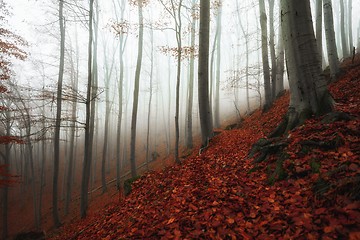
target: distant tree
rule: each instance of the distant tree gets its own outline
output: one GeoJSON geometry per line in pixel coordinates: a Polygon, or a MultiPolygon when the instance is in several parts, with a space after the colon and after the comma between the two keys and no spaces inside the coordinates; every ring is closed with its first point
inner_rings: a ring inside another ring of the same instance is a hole
{"type": "Polygon", "coordinates": [[[322,1],[324,0],[316,0],[316,29],[315,31],[316,35],[316,39],[319,56],[321,63],[323,60],[322,51],[322,31],[323,13],[323,6],[322,1]]]}
{"type": "Polygon", "coordinates": [[[136,137],[137,121],[138,107],[139,87],[141,70],[142,64],[143,42],[143,30],[144,26],[143,19],[143,7],[146,2],[142,0],[133,0],[133,4],[137,5],[138,11],[139,30],[138,41],[138,51],[136,68],[135,73],[134,87],[133,98],[133,107],[132,111],[131,130],[130,156],[131,173],[132,177],[137,176],[136,161],[135,148],[136,150],[136,137]]]}
{"type": "Polygon", "coordinates": [[[200,18],[199,41],[199,55],[198,84],[198,94],[199,108],[201,131],[202,143],[202,147],[206,147],[210,138],[212,137],[213,131],[212,120],[212,116],[209,101],[209,74],[208,76],[209,68],[209,36],[210,14],[210,4],[208,0],[200,0],[200,18]]]}
{"type": "Polygon", "coordinates": [[[275,39],[274,20],[274,14],[275,0],[269,0],[269,46],[270,50],[271,68],[271,101],[276,98],[277,80],[276,82],[277,72],[275,45],[275,39]]]}
{"type": "Polygon", "coordinates": [[[351,54],[353,51],[354,44],[353,41],[352,24],[352,0],[348,0],[348,25],[347,23],[348,28],[348,32],[349,36],[348,35],[349,41],[349,50],[351,54]]]}
{"type": "Polygon", "coordinates": [[[84,153],[84,157],[82,175],[81,189],[80,208],[80,212],[81,218],[85,218],[87,213],[88,205],[88,192],[90,176],[91,169],[92,149],[92,145],[91,132],[93,129],[93,124],[91,124],[91,114],[92,92],[93,76],[92,67],[92,63],[93,57],[92,59],[93,27],[93,20],[94,4],[94,0],[90,0],[89,5],[89,28],[88,51],[88,76],[87,83],[86,106],[86,111],[85,134],[84,153]]]}
{"type": "Polygon", "coordinates": [[[10,119],[11,115],[11,106],[4,102],[5,95],[9,93],[6,84],[15,75],[12,68],[14,59],[25,60],[28,54],[23,49],[27,44],[25,40],[11,30],[5,27],[7,23],[7,17],[11,14],[8,6],[4,1],[0,1],[0,76],[0,111],[1,115],[5,116],[5,129],[0,128],[0,186],[2,189],[2,199],[1,203],[2,213],[2,239],[7,239],[8,235],[8,214],[9,192],[8,185],[10,181],[9,177],[11,176],[9,171],[10,159],[10,148],[13,143],[20,143],[22,140],[15,136],[12,136],[10,119]]]}
{"type": "Polygon", "coordinates": [[[60,135],[62,103],[62,90],[64,71],[65,49],[65,19],[63,14],[64,2],[63,0],[59,0],[59,14],[60,36],[60,59],[58,79],[56,104],[57,105],[56,116],[55,129],[54,140],[54,163],[53,186],[53,193],[52,197],[53,197],[52,201],[53,205],[53,216],[54,226],[57,227],[61,226],[58,210],[58,182],[60,154],[60,135]]]}
{"type": "Polygon", "coordinates": [[[221,53],[221,31],[222,25],[221,27],[222,21],[222,4],[223,4],[221,0],[216,1],[216,2],[214,7],[217,8],[216,25],[216,39],[217,37],[216,46],[216,53],[217,51],[216,60],[216,68],[215,87],[214,116],[214,127],[219,128],[220,126],[220,79],[221,71],[220,73],[221,53]]]}

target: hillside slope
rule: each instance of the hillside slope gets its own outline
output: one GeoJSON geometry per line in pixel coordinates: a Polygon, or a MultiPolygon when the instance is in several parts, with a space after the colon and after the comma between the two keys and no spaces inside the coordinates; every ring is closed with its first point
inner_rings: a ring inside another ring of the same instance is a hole
{"type": "Polygon", "coordinates": [[[129,196],[117,199],[105,209],[86,219],[64,226],[52,239],[204,239],[311,239],[360,238],[360,159],[360,66],[345,66],[346,72],[340,80],[329,86],[336,102],[336,111],[348,114],[330,115],[310,120],[290,133],[288,138],[278,139],[279,147],[269,154],[265,161],[255,163],[248,155],[252,145],[260,138],[265,137],[279,123],[286,112],[289,98],[288,93],[276,101],[272,109],[263,115],[259,110],[243,121],[239,129],[223,131],[210,142],[209,147],[199,155],[195,152],[180,165],[169,167],[162,171],[150,172],[143,176],[133,184],[133,191],[129,196]]]}

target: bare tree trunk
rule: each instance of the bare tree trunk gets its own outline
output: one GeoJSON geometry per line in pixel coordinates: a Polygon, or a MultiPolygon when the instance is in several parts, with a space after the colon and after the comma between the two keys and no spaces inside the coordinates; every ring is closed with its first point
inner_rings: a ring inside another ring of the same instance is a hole
{"type": "Polygon", "coordinates": [[[313,28],[309,0],[298,2],[287,0],[281,0],[281,11],[288,13],[283,15],[281,20],[286,55],[290,89],[290,104],[286,120],[281,125],[281,132],[279,127],[271,136],[275,136],[284,133],[302,123],[313,115],[320,115],[333,110],[333,100],[327,88],[327,84],[322,72],[321,65],[317,53],[316,41],[313,28]]]}
{"type": "Polygon", "coordinates": [[[341,36],[342,48],[343,58],[345,58],[349,56],[349,49],[347,43],[345,31],[345,17],[344,4],[344,0],[340,0],[340,6],[341,14],[340,18],[341,36]]]}
{"type": "MultiPolygon", "coordinates": [[[[7,239],[8,235],[8,213],[9,205],[8,207],[9,199],[9,191],[8,186],[4,186],[2,189],[2,235],[2,239],[7,239]]],[[[9,173],[10,155],[11,145],[10,143],[5,145],[5,149],[4,160],[3,165],[4,163],[4,171],[5,173],[9,173]]],[[[11,132],[10,111],[6,111],[5,113],[6,119],[5,118],[6,130],[6,136],[10,136],[11,132]]]]}
{"type": "Polygon", "coordinates": [[[275,97],[279,96],[284,90],[284,71],[285,65],[284,67],[285,58],[284,60],[285,56],[284,47],[282,34],[281,27],[279,29],[279,35],[277,51],[277,71],[276,82],[277,80],[276,86],[276,90],[275,97]]]}
{"type": "Polygon", "coordinates": [[[133,98],[133,108],[132,112],[131,131],[130,157],[131,173],[132,177],[133,177],[137,176],[136,165],[135,153],[136,141],[137,116],[138,105],[139,87],[140,76],[142,63],[143,40],[143,25],[142,0],[137,0],[138,8],[139,31],[138,42],[138,52],[136,69],[135,74],[135,82],[133,98]]]}
{"type": "Polygon", "coordinates": [[[276,95],[277,84],[276,80],[277,70],[276,62],[275,45],[275,39],[274,20],[274,12],[275,0],[269,0],[269,31],[270,35],[269,39],[271,63],[271,99],[275,99],[276,95]]]}
{"type": "MultiPolygon", "coordinates": [[[[68,172],[66,182],[66,186],[65,207],[65,214],[67,215],[69,212],[70,203],[71,199],[72,187],[73,172],[75,148],[75,140],[77,109],[77,102],[75,97],[73,104],[72,102],[71,115],[71,120],[72,120],[70,128],[71,129],[70,138],[69,160],[68,161],[68,172]]],[[[76,33],[76,61],[74,64],[73,59],[71,54],[72,70],[72,87],[75,94],[79,93],[78,92],[79,64],[79,52],[78,45],[77,30],[76,33]]]]}
{"type": "Polygon", "coordinates": [[[331,0],[323,0],[324,16],[325,34],[327,46],[328,59],[329,63],[330,70],[330,74],[333,79],[336,78],[336,77],[340,70],[339,65],[339,61],[337,52],[337,48],[336,44],[334,27],[333,16],[332,5],[331,0]]]}
{"type": "Polygon", "coordinates": [[[349,49],[350,53],[352,53],[354,45],[353,42],[352,25],[352,0],[349,0],[348,3],[348,25],[349,41],[349,49]]]}
{"type": "MultiPolygon", "coordinates": [[[[119,57],[120,61],[119,68],[120,72],[118,86],[118,99],[119,111],[117,117],[117,124],[116,147],[116,184],[117,190],[120,190],[121,186],[119,185],[121,185],[120,180],[121,182],[121,152],[120,154],[121,146],[121,130],[123,106],[123,90],[124,68],[124,50],[126,43],[124,40],[124,34],[121,33],[119,36],[119,57]]],[[[120,21],[123,22],[125,7],[125,2],[126,1],[122,0],[121,3],[119,1],[120,9],[120,21]]],[[[114,9],[116,9],[115,6],[115,2],[114,5],[114,9]]]]}
{"type": "Polygon", "coordinates": [[[249,86],[249,43],[248,22],[248,13],[246,13],[247,25],[246,31],[243,25],[240,14],[239,1],[236,1],[237,7],[237,15],[241,31],[245,40],[246,58],[245,80],[246,94],[246,100],[247,114],[251,113],[250,112],[250,105],[249,86]]]}
{"type": "Polygon", "coordinates": [[[87,213],[88,203],[88,190],[91,168],[92,148],[91,129],[93,126],[90,121],[91,116],[91,105],[92,101],[91,96],[93,79],[92,72],[92,60],[93,24],[93,6],[94,0],[90,0],[89,23],[89,29],[88,52],[88,78],[87,87],[86,110],[86,116],[85,133],[84,154],[83,169],[81,189],[81,203],[80,210],[81,218],[85,218],[87,213]]]}
{"type": "Polygon", "coordinates": [[[146,145],[146,167],[148,171],[148,164],[150,160],[150,134],[151,112],[151,108],[153,93],[153,78],[154,58],[154,43],[153,30],[151,26],[150,33],[151,48],[150,59],[150,65],[151,63],[150,71],[150,75],[149,94],[148,110],[147,121],[147,126],[146,145]]]}
{"type": "Polygon", "coordinates": [[[320,62],[323,62],[323,58],[322,53],[323,52],[322,47],[322,21],[323,21],[322,17],[323,13],[322,8],[322,0],[316,0],[316,37],[317,47],[319,55],[320,62]]]}
{"type": "Polygon", "coordinates": [[[216,46],[217,52],[216,67],[215,96],[214,117],[214,127],[219,128],[220,126],[220,72],[221,52],[221,39],[222,9],[222,1],[219,1],[218,11],[217,18],[217,41],[216,46]]]}
{"type": "MultiPolygon", "coordinates": [[[[193,103],[193,96],[194,88],[193,90],[194,80],[194,72],[195,64],[194,57],[195,59],[194,52],[193,50],[190,55],[190,62],[189,66],[190,70],[188,87],[188,91],[186,115],[187,115],[186,120],[186,147],[189,149],[193,148],[193,138],[192,127],[193,123],[192,119],[193,103]]],[[[190,43],[192,48],[195,50],[195,34],[196,22],[196,18],[192,18],[191,29],[190,43]]],[[[192,14],[195,15],[196,11],[195,0],[192,0],[192,14]]]]}
{"type": "Polygon", "coordinates": [[[61,38],[60,43],[60,60],[58,80],[57,93],[57,107],[55,127],[54,142],[54,163],[53,186],[53,197],[52,201],[53,207],[53,215],[54,227],[58,227],[61,225],[59,217],[58,208],[58,177],[59,173],[60,141],[60,133],[62,101],[62,89],[64,69],[65,47],[65,20],[63,15],[63,11],[64,1],[60,0],[59,3],[59,12],[60,34],[61,38]]]}
{"type": "Polygon", "coordinates": [[[269,62],[268,57],[267,28],[267,19],[264,0],[259,0],[260,16],[261,33],[262,51],[263,70],[264,78],[265,99],[265,103],[263,108],[265,112],[266,111],[270,108],[272,101],[271,92],[270,79],[269,62]]]}
{"type": "Polygon", "coordinates": [[[199,42],[199,58],[198,81],[198,93],[199,109],[201,130],[202,142],[202,147],[206,147],[210,138],[212,137],[213,132],[211,111],[209,103],[209,78],[208,74],[209,62],[209,42],[210,8],[210,4],[208,0],[200,0],[200,19],[199,42]]]}

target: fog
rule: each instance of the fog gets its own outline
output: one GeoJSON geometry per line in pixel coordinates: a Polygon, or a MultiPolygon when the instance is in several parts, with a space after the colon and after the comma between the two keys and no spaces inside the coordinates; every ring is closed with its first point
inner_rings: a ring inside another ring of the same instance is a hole
{"type": "MultiPolygon", "coordinates": [[[[11,201],[17,205],[23,204],[28,217],[9,227],[11,234],[21,230],[20,225],[25,225],[24,230],[35,226],[32,216],[32,205],[26,203],[40,200],[32,195],[32,191],[38,195],[41,190],[40,179],[42,164],[46,160],[45,171],[44,196],[52,192],[54,120],[56,116],[56,94],[59,68],[60,46],[60,35],[58,15],[58,1],[40,0],[3,0],[11,6],[13,15],[8,18],[7,27],[29,43],[24,47],[28,54],[26,61],[13,60],[14,75],[11,79],[11,91],[25,103],[31,119],[30,137],[34,162],[35,174],[31,174],[28,169],[29,156],[23,144],[12,145],[9,165],[12,173],[19,176],[20,184],[11,189],[11,201]],[[29,183],[33,181],[37,183],[35,187],[29,183]]],[[[100,188],[101,163],[103,148],[107,93],[110,105],[108,147],[106,158],[108,188],[115,188],[116,167],[116,131],[119,112],[119,93],[120,61],[119,48],[124,47],[124,72],[122,107],[121,140],[121,182],[129,177],[129,158],[131,117],[138,44],[138,27],[137,7],[124,0],[123,38],[125,42],[125,46],[119,46],[119,36],[115,31],[114,23],[120,22],[120,0],[99,0],[97,59],[98,91],[95,99],[96,107],[92,170],[89,192],[100,188]],[[104,82],[109,79],[108,88],[104,82]]],[[[175,97],[177,66],[176,56],[165,53],[163,49],[177,47],[176,35],[174,29],[174,20],[159,2],[150,0],[144,7],[144,39],[137,124],[136,163],[140,174],[148,169],[162,167],[173,162],[175,127],[175,97]],[[149,105],[150,111],[149,146],[147,140],[149,105]],[[146,162],[146,148],[153,159],[152,163],[146,162]]],[[[216,35],[217,8],[211,8],[210,39],[210,56],[214,57],[214,77],[212,81],[211,102],[215,102],[215,82],[216,58],[220,56],[220,121],[223,128],[249,114],[263,104],[263,75],[261,57],[261,43],[258,0],[223,0],[220,50],[213,48],[216,35]],[[246,56],[248,56],[248,67],[249,95],[247,99],[245,86],[246,72],[246,56]]],[[[74,168],[76,172],[74,178],[73,196],[79,196],[84,147],[85,102],[87,86],[88,36],[88,1],[70,1],[65,2],[64,12],[65,22],[65,62],[61,129],[59,191],[60,209],[63,213],[66,188],[65,180],[67,175],[71,132],[75,132],[74,168]],[[76,119],[71,119],[71,110],[74,102],[77,102],[76,119]],[[78,79],[78,91],[73,90],[74,78],[78,79]]],[[[180,126],[180,157],[189,153],[185,143],[190,67],[190,58],[188,53],[181,61],[180,106],[179,122],[180,126]]],[[[195,72],[192,116],[193,124],[194,150],[200,146],[200,132],[197,87],[197,57],[195,57],[195,72]]],[[[192,0],[184,0],[181,14],[183,47],[190,46],[190,37],[192,0]]],[[[356,47],[360,36],[359,30],[360,17],[357,13],[360,9],[360,0],[352,0],[352,22],[353,42],[356,47]]],[[[19,117],[12,120],[11,131],[13,135],[26,137],[25,121],[19,117]]],[[[279,34],[279,1],[275,1],[274,23],[275,39],[277,45],[279,34]]],[[[335,32],[340,31],[340,12],[339,1],[333,1],[335,32]]],[[[12,206],[10,212],[10,222],[14,222],[15,216],[21,212],[20,208],[12,206]]],[[[45,207],[41,206],[43,214],[50,214],[51,203],[44,201],[45,207]]],[[[198,33],[199,21],[196,20],[196,46],[198,46],[198,33]]],[[[326,44],[323,36],[323,51],[326,63],[326,44]]],[[[12,108],[24,111],[20,104],[15,104],[12,108]]],[[[75,202],[71,209],[78,212],[78,206],[75,202]]],[[[315,1],[311,1],[313,14],[315,11],[315,1]]],[[[0,124],[5,125],[3,115],[0,124]]],[[[336,38],[339,47],[341,39],[336,38]]],[[[338,46],[339,56],[343,55],[338,46]]],[[[287,85],[285,73],[285,89],[287,85]]],[[[268,0],[266,6],[268,12],[268,0]]]]}

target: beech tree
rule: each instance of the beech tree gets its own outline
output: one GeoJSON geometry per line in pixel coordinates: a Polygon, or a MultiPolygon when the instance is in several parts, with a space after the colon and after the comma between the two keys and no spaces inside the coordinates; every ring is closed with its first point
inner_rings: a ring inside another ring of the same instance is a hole
{"type": "Polygon", "coordinates": [[[91,118],[91,106],[92,100],[91,98],[93,78],[92,71],[92,60],[93,24],[94,0],[90,0],[89,5],[90,8],[89,13],[89,26],[88,49],[88,69],[86,103],[86,111],[85,134],[84,153],[84,157],[81,187],[80,210],[80,214],[82,218],[86,217],[88,205],[88,191],[90,176],[91,169],[92,147],[91,131],[93,130],[93,125],[90,120],[91,118]]]}
{"type": "Polygon", "coordinates": [[[62,90],[64,70],[65,48],[65,20],[63,14],[64,0],[59,0],[59,13],[60,35],[60,59],[58,79],[57,94],[57,101],[56,99],[57,106],[55,127],[54,142],[54,163],[53,186],[53,193],[52,197],[53,205],[53,219],[55,227],[59,227],[61,223],[60,222],[58,210],[58,179],[59,171],[60,137],[60,132],[62,100],[62,90]]]}
{"type": "Polygon", "coordinates": [[[212,137],[213,131],[212,120],[212,116],[209,101],[209,50],[209,36],[210,14],[210,4],[208,0],[200,0],[200,18],[199,41],[199,55],[198,84],[198,94],[199,110],[201,130],[202,147],[206,147],[210,138],[212,137]]]}
{"type": "Polygon", "coordinates": [[[345,31],[345,11],[344,0],[340,0],[340,12],[341,10],[340,17],[340,22],[341,34],[341,38],[342,48],[343,58],[345,58],[349,56],[349,50],[347,42],[347,39],[345,31]]]}
{"type": "Polygon", "coordinates": [[[133,3],[137,5],[138,11],[139,31],[138,40],[138,48],[137,61],[135,73],[134,87],[133,98],[133,107],[132,111],[131,130],[130,156],[131,173],[132,177],[138,176],[137,175],[136,162],[135,153],[137,121],[138,105],[139,87],[141,70],[142,64],[143,40],[143,6],[146,2],[142,0],[135,0],[133,3]]]}
{"type": "Polygon", "coordinates": [[[281,24],[285,49],[290,89],[290,102],[288,111],[284,120],[270,136],[277,136],[292,129],[296,126],[303,123],[307,119],[314,115],[317,116],[332,111],[334,102],[328,90],[325,78],[322,74],[321,64],[317,54],[317,47],[313,27],[309,0],[299,1],[285,0],[281,0],[281,12],[287,14],[282,14],[281,24]]]}
{"type": "Polygon", "coordinates": [[[327,47],[327,51],[330,70],[330,74],[332,78],[335,78],[337,74],[338,74],[340,70],[339,66],[339,62],[336,43],[333,18],[332,4],[331,0],[323,0],[324,16],[325,34],[327,47]]]}
{"type": "Polygon", "coordinates": [[[14,59],[25,60],[28,54],[23,49],[28,43],[20,36],[14,33],[6,27],[7,21],[6,17],[10,15],[9,9],[7,5],[4,1],[0,1],[0,75],[0,99],[2,100],[0,103],[0,113],[5,115],[5,124],[4,128],[0,127],[0,182],[0,186],[2,189],[2,199],[1,203],[2,215],[2,239],[7,239],[8,235],[8,214],[9,194],[8,183],[10,182],[9,177],[11,176],[9,167],[10,163],[10,152],[12,143],[21,143],[19,138],[15,136],[12,136],[10,118],[11,106],[4,102],[5,95],[9,93],[6,86],[8,81],[14,76],[12,65],[14,59]]]}
{"type": "Polygon", "coordinates": [[[267,38],[268,40],[267,31],[267,19],[264,0],[259,0],[260,17],[261,31],[261,41],[262,57],[263,69],[264,79],[265,99],[265,103],[263,108],[265,111],[269,109],[271,105],[272,101],[271,91],[270,78],[269,62],[268,55],[268,45],[267,38]]]}

